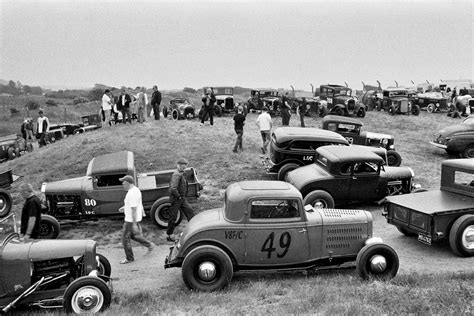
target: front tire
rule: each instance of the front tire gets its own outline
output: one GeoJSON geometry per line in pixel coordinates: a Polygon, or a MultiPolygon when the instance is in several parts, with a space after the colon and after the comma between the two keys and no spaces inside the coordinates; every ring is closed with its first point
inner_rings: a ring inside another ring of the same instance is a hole
{"type": "Polygon", "coordinates": [[[455,221],[450,231],[449,236],[449,242],[451,250],[458,256],[466,257],[470,257],[474,255],[474,215],[467,214],[460,217],[455,221]]]}
{"type": "Polygon", "coordinates": [[[52,216],[43,214],[42,213],[40,223],[39,234],[38,238],[41,239],[56,239],[58,236],[60,232],[60,225],[56,218],[52,216]]]}
{"type": "Polygon", "coordinates": [[[9,192],[5,190],[1,189],[0,190],[0,218],[3,218],[7,216],[10,212],[12,208],[12,198],[9,192]]]}
{"type": "Polygon", "coordinates": [[[173,110],[171,114],[172,119],[176,121],[177,120],[179,120],[179,114],[178,110],[174,109],[173,110]]]}
{"type": "Polygon", "coordinates": [[[395,166],[397,167],[401,165],[402,159],[399,153],[395,151],[391,150],[387,152],[387,161],[389,166],[395,166]]]}
{"type": "Polygon", "coordinates": [[[399,259],[397,254],[393,248],[383,243],[372,243],[374,244],[369,244],[363,247],[359,252],[356,259],[356,268],[358,273],[361,278],[366,280],[372,278],[383,280],[390,280],[397,274],[399,266],[399,259]]]}
{"type": "Polygon", "coordinates": [[[207,245],[209,246],[200,246],[192,250],[184,259],[182,267],[182,276],[185,283],[189,289],[209,292],[219,290],[227,286],[231,281],[233,273],[233,267],[232,262],[228,255],[222,249],[215,246],[207,245]]]}
{"type": "Polygon", "coordinates": [[[300,167],[298,164],[294,163],[289,163],[282,166],[278,172],[278,180],[281,181],[286,181],[286,175],[291,171],[296,169],[300,167]]]}
{"type": "Polygon", "coordinates": [[[357,113],[357,117],[359,117],[364,118],[366,115],[366,111],[364,107],[360,107],[357,113]]]}
{"type": "Polygon", "coordinates": [[[427,106],[427,107],[426,109],[428,113],[433,113],[435,110],[435,105],[431,103],[427,106]]]}
{"type": "Polygon", "coordinates": [[[394,115],[396,110],[395,107],[396,106],[391,105],[388,110],[388,111],[390,115],[394,115]]]}
{"type": "MultiPolygon", "coordinates": [[[[170,219],[170,211],[171,203],[168,197],[164,197],[156,201],[151,208],[150,215],[157,226],[161,228],[168,228],[168,223],[170,219]]],[[[180,210],[177,215],[177,219],[175,223],[177,227],[182,219],[182,215],[180,210]]]]}
{"type": "Polygon", "coordinates": [[[106,283],[102,280],[96,277],[84,276],[73,281],[65,290],[63,298],[63,307],[67,313],[84,314],[94,314],[102,311],[109,307],[111,302],[111,292],[106,283]]]}
{"type": "Polygon", "coordinates": [[[112,276],[111,275],[111,265],[109,261],[104,255],[97,253],[96,255],[98,256],[99,260],[98,271],[100,275],[104,275],[108,277],[112,276]]]}
{"type": "Polygon", "coordinates": [[[419,105],[415,104],[412,107],[412,114],[416,116],[418,116],[420,113],[420,109],[419,105]]]}
{"type": "Polygon", "coordinates": [[[18,156],[16,152],[14,147],[10,147],[9,149],[8,147],[7,153],[8,159],[11,160],[15,159],[18,156]]]}
{"type": "Polygon", "coordinates": [[[304,198],[303,202],[304,206],[309,204],[314,207],[319,208],[334,208],[335,205],[333,197],[327,192],[322,190],[316,190],[311,192],[304,198]]]}

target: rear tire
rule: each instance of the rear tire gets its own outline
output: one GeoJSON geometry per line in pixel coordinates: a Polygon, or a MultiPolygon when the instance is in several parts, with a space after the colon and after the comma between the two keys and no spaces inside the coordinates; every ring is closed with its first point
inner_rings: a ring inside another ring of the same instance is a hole
{"type": "Polygon", "coordinates": [[[451,228],[449,235],[449,242],[451,250],[458,256],[466,257],[470,257],[474,255],[474,215],[467,214],[460,217],[456,220],[451,228]]]}
{"type": "Polygon", "coordinates": [[[383,243],[372,243],[374,244],[369,244],[363,247],[359,252],[356,259],[356,268],[358,273],[361,278],[366,280],[372,278],[380,280],[390,280],[397,274],[399,266],[399,259],[397,254],[393,248],[383,243]]]}
{"type": "Polygon", "coordinates": [[[12,160],[16,158],[17,156],[17,154],[14,147],[11,147],[7,149],[7,155],[9,160],[12,160]]]}
{"type": "MultiPolygon", "coordinates": [[[[171,205],[170,201],[168,197],[164,197],[156,201],[151,208],[150,215],[157,226],[161,228],[168,228],[168,223],[170,219],[170,209],[171,205]]],[[[182,219],[182,215],[180,210],[177,215],[176,226],[179,225],[182,219]]]]}
{"type": "Polygon", "coordinates": [[[316,190],[311,192],[305,197],[303,201],[303,205],[307,205],[309,204],[314,207],[319,208],[330,208],[328,209],[334,208],[335,205],[334,200],[331,195],[327,192],[322,190],[316,190]]]}
{"type": "Polygon", "coordinates": [[[343,109],[338,107],[338,108],[335,109],[334,113],[339,116],[344,116],[344,111],[343,109]]]}
{"type": "Polygon", "coordinates": [[[56,218],[52,216],[43,214],[41,216],[39,234],[38,238],[41,239],[56,239],[58,236],[60,232],[60,225],[56,218]]]}
{"type": "Polygon", "coordinates": [[[364,118],[366,115],[366,111],[364,107],[362,107],[364,106],[360,107],[357,113],[357,117],[359,117],[364,118]]]}
{"type": "Polygon", "coordinates": [[[395,107],[396,106],[391,105],[388,110],[388,111],[390,115],[394,115],[396,110],[395,107]]]}
{"type": "Polygon", "coordinates": [[[179,120],[179,114],[178,110],[174,109],[173,109],[171,113],[171,115],[172,119],[176,121],[177,120],[179,120]]]}
{"type": "Polygon", "coordinates": [[[420,109],[419,105],[415,104],[412,107],[412,114],[416,116],[418,116],[420,113],[420,109]]]}
{"type": "Polygon", "coordinates": [[[278,172],[278,180],[281,181],[286,181],[286,175],[291,171],[296,169],[300,167],[301,166],[295,163],[288,163],[281,167],[279,171],[278,172]]]}
{"type": "Polygon", "coordinates": [[[465,158],[474,158],[474,145],[468,145],[463,151],[462,156],[465,158]]]}
{"type": "Polygon", "coordinates": [[[104,255],[98,253],[96,254],[99,258],[99,263],[98,270],[99,274],[109,277],[111,276],[111,265],[109,261],[104,255]]]}
{"type": "Polygon", "coordinates": [[[167,118],[168,114],[168,109],[169,108],[165,107],[163,109],[163,117],[167,118]]]}
{"type": "Polygon", "coordinates": [[[0,218],[3,218],[7,216],[10,212],[12,208],[12,198],[9,192],[5,190],[1,189],[0,190],[0,218]]]}

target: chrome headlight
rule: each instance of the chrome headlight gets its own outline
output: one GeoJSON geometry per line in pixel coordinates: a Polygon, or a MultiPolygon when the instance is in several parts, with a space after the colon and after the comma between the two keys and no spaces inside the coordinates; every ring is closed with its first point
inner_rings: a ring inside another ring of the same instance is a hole
{"type": "Polygon", "coordinates": [[[381,140],[381,142],[384,148],[385,147],[386,147],[388,143],[388,139],[385,138],[381,140]]]}

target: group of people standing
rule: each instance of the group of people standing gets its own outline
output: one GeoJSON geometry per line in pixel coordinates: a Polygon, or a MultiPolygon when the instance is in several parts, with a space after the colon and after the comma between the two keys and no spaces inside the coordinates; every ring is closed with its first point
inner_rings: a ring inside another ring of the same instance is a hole
{"type": "Polygon", "coordinates": [[[156,85],[153,88],[151,103],[152,108],[149,114],[148,109],[148,97],[146,93],[146,90],[143,86],[138,93],[134,95],[127,94],[125,87],[121,88],[119,96],[114,97],[109,89],[105,89],[102,99],[101,107],[103,127],[110,126],[114,124],[121,123],[126,124],[127,122],[132,124],[133,114],[136,114],[137,122],[142,123],[146,121],[148,116],[153,116],[156,120],[160,120],[160,115],[161,93],[156,85]],[[119,119],[119,114],[121,114],[121,119],[119,119]]]}
{"type": "MultiPolygon", "coordinates": [[[[44,110],[40,109],[38,113],[37,123],[36,128],[36,134],[38,139],[39,147],[47,146],[47,139],[50,125],[49,120],[44,114],[44,110]]],[[[32,144],[34,141],[34,135],[35,127],[32,118],[28,117],[24,121],[21,126],[21,133],[26,142],[30,142],[32,144]]]]}

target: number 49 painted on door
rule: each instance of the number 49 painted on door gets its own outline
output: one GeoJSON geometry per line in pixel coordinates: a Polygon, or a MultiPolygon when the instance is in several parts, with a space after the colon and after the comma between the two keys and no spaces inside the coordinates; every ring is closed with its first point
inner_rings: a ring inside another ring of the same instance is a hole
{"type": "MultiPolygon", "coordinates": [[[[291,236],[289,232],[284,232],[280,237],[279,242],[279,246],[284,250],[280,253],[276,253],[277,258],[283,258],[287,253],[289,249],[291,242],[291,236]]],[[[273,232],[268,235],[268,236],[264,242],[261,249],[262,252],[267,252],[267,258],[270,259],[273,252],[277,249],[273,246],[275,234],[273,232]]]]}

